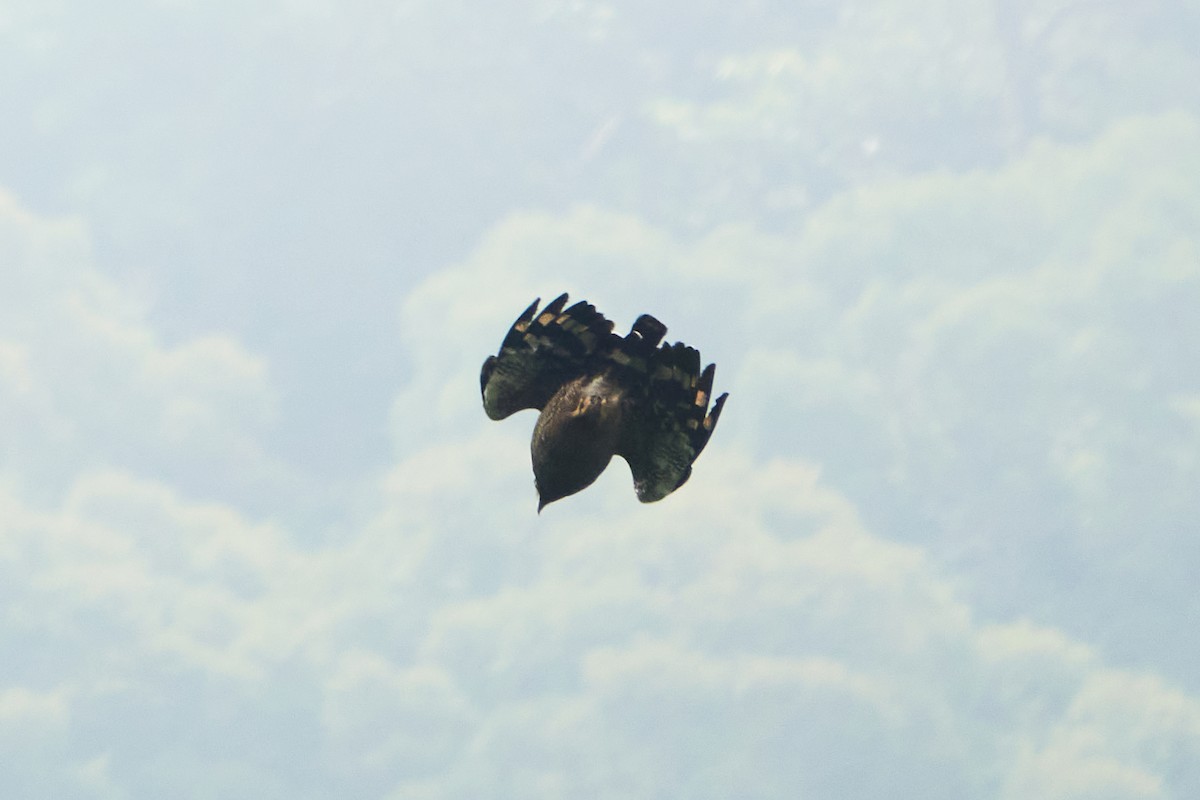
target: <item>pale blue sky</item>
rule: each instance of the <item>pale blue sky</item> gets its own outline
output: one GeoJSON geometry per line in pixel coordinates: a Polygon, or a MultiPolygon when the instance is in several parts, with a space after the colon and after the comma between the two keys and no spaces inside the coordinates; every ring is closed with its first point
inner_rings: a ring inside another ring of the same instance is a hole
{"type": "Polygon", "coordinates": [[[29,2],[0,2],[0,490],[0,796],[68,798],[845,798],[1114,800],[1200,797],[1200,538],[1200,83],[1200,8],[1193,2],[557,2],[29,2]],[[594,486],[537,514],[527,447],[533,413],[493,424],[479,406],[478,368],[528,301],[566,291],[593,302],[622,330],[647,311],[717,364],[717,389],[732,394],[718,430],[687,485],[659,504],[638,505],[625,464],[616,461],[594,486]]]}

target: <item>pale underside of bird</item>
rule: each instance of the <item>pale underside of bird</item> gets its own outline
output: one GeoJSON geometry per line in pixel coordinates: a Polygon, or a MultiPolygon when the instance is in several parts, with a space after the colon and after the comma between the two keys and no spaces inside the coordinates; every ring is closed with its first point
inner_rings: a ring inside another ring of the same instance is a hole
{"type": "Polygon", "coordinates": [[[530,446],[540,510],[549,503],[583,490],[598,478],[615,454],[623,457],[630,466],[638,499],[644,503],[660,500],[684,484],[718,421],[727,393],[717,398],[709,410],[715,364],[700,370],[700,352],[682,343],[661,344],[667,328],[653,316],[642,314],[625,337],[613,333],[613,325],[585,301],[566,307],[568,295],[564,293],[538,312],[539,297],[513,323],[497,355],[486,358],[481,371],[481,389],[484,408],[490,419],[501,420],[522,409],[540,410],[530,446]]]}

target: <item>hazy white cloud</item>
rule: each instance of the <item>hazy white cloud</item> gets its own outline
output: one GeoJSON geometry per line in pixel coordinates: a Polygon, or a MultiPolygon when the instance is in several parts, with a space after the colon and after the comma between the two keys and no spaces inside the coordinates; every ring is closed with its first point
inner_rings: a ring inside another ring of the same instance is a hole
{"type": "MultiPolygon", "coordinates": [[[[533,522],[524,426],[517,417],[507,428],[487,423],[449,443],[404,452],[341,542],[315,550],[302,548],[284,532],[216,504],[192,502],[160,483],[109,471],[80,477],[57,509],[34,509],[8,492],[4,517],[6,583],[16,595],[8,631],[51,631],[42,651],[88,654],[49,678],[73,689],[75,712],[67,715],[64,695],[8,689],[5,716],[39,714],[51,731],[96,719],[109,700],[164,690],[162,673],[180,670],[238,695],[285,681],[294,715],[321,733],[311,756],[333,774],[399,797],[462,797],[493,786],[498,796],[560,796],[595,791],[721,796],[742,789],[768,795],[799,786],[809,792],[872,792],[887,784],[914,796],[983,796],[988,786],[1007,791],[1086,792],[1107,776],[1128,796],[1193,778],[1145,751],[1194,747],[1194,698],[1149,676],[1113,671],[1087,646],[1051,628],[978,625],[947,576],[916,547],[891,544],[865,529],[853,504],[824,481],[818,468],[787,457],[757,463],[732,441],[714,444],[686,488],[660,505],[637,505],[620,463],[586,496],[533,522]],[[1143,708],[1174,723],[1129,728],[1128,712],[1143,708]],[[847,753],[870,751],[877,770],[859,769],[847,753]],[[1142,702],[1120,705],[1121,685],[1141,689],[1142,702]],[[1070,774],[1045,770],[1069,755],[1070,774]]],[[[91,740],[73,755],[80,785],[106,786],[113,796],[154,782],[130,757],[91,740]]],[[[271,781],[262,755],[250,752],[225,759],[212,781],[271,781]]],[[[436,387],[461,380],[432,358],[415,377],[436,387]]],[[[474,297],[449,295],[439,313],[466,321],[474,297]]],[[[192,770],[163,749],[144,763],[192,770]]],[[[157,714],[189,713],[177,700],[157,714]]],[[[478,323],[449,326],[460,335],[478,323]]]]}
{"type": "Polygon", "coordinates": [[[44,220],[20,208],[10,196],[0,194],[0,249],[10,281],[0,305],[5,313],[0,328],[0,402],[7,411],[15,433],[4,446],[18,456],[30,479],[61,489],[72,477],[70,470],[80,464],[177,471],[238,468],[246,478],[275,472],[263,450],[261,437],[276,418],[276,397],[264,362],[227,335],[218,333],[168,344],[150,325],[147,300],[98,272],[92,264],[87,237],[80,222],[44,220]]]}
{"type": "Polygon", "coordinates": [[[1185,796],[1194,791],[1200,779],[1186,764],[1200,755],[1200,705],[1196,699],[1164,685],[1154,677],[1104,671],[1098,671],[1086,676],[1062,718],[1040,740],[1044,744],[1022,755],[1010,777],[1003,796],[1071,798],[1096,797],[1132,798],[1185,796]]]}
{"type": "Polygon", "coordinates": [[[174,2],[97,15],[82,6],[14,8],[1,23],[0,88],[14,103],[0,145],[0,561],[0,745],[18,757],[0,776],[4,796],[521,798],[622,797],[1170,798],[1200,794],[1200,646],[1192,635],[1200,432],[1196,306],[1200,306],[1200,105],[1191,83],[1195,16],[1151,7],[1121,23],[1103,3],[1020,10],[1012,3],[828,6],[512,2],[482,10],[443,4],[333,3],[227,9],[174,2]],[[732,394],[720,427],[686,487],[658,504],[639,505],[619,459],[589,490],[537,514],[528,451],[533,412],[493,424],[479,411],[478,366],[530,300],[566,292],[595,303],[622,331],[647,311],[718,366],[717,387],[732,394]]]}
{"type": "Polygon", "coordinates": [[[23,739],[28,740],[64,730],[69,722],[69,703],[61,690],[43,693],[20,687],[12,687],[0,692],[0,725],[3,729],[5,738],[11,746],[23,739]]]}
{"type": "MultiPolygon", "coordinates": [[[[473,597],[448,598],[433,614],[415,656],[422,668],[436,670],[475,711],[471,733],[460,731],[454,759],[438,778],[402,781],[395,797],[460,797],[491,787],[500,796],[558,796],[627,791],[650,797],[677,791],[716,797],[740,791],[872,792],[887,785],[902,796],[992,796],[1005,787],[1032,787],[1044,744],[1075,727],[1083,709],[1104,707],[1103,719],[1089,721],[1090,738],[1111,768],[1175,787],[1195,778],[1168,759],[1142,758],[1127,742],[1160,751],[1158,726],[1146,725],[1126,738],[1128,718],[1096,696],[1096,684],[1142,685],[1149,677],[1110,669],[1088,646],[1048,627],[978,624],[946,576],[916,549],[888,543],[862,530],[847,501],[823,486],[813,469],[799,464],[751,465],[728,453],[697,479],[695,495],[675,508],[609,508],[606,517],[566,512],[564,521],[524,544],[524,557],[541,568],[513,573],[511,564],[495,563],[496,576],[465,577],[464,582],[499,580],[505,588],[473,597]],[[740,495],[736,514],[724,493],[736,473],[761,490],[740,495]],[[849,754],[871,752],[870,769],[849,754]]],[[[1191,748],[1189,722],[1161,734],[1174,747],[1191,748]]],[[[1187,718],[1188,694],[1157,684],[1187,718]]],[[[413,582],[433,580],[416,571],[413,582]]]]}
{"type": "MultiPolygon", "coordinates": [[[[308,755],[334,780],[396,797],[466,797],[490,787],[501,797],[627,792],[651,797],[682,790],[715,798],[740,789],[770,795],[787,790],[873,792],[887,785],[902,796],[987,796],[1000,789],[1058,792],[1065,773],[1045,770],[1067,755],[1077,785],[1095,788],[1097,776],[1122,775],[1118,788],[1188,785],[1196,776],[1168,755],[1196,748],[1197,700],[1151,675],[1114,671],[1085,644],[1047,627],[978,624],[947,576],[916,547],[897,545],[864,530],[853,506],[803,463],[782,460],[760,465],[729,448],[689,483],[688,494],[645,508],[629,497],[626,476],[597,489],[591,508],[569,507],[534,524],[530,506],[512,489],[493,490],[498,503],[447,517],[468,483],[506,472],[495,440],[452,451],[446,466],[415,452],[385,481],[364,526],[335,547],[312,552],[225,507],[186,500],[164,486],[114,473],[83,478],[57,510],[37,511],[6,494],[2,533],[10,604],[6,633],[40,630],[38,650],[83,653],[41,678],[73,687],[70,716],[64,694],[9,689],[2,704],[5,718],[37,716],[53,731],[79,724],[78,775],[137,796],[154,783],[146,765],[186,775],[204,763],[218,763],[214,787],[268,781],[270,756],[255,748],[223,756],[202,742],[227,724],[243,724],[281,701],[291,725],[320,732],[308,755]],[[142,704],[147,691],[167,704],[143,710],[151,727],[184,714],[202,737],[184,762],[168,742],[144,742],[137,758],[87,735],[112,700],[142,704]],[[210,712],[167,693],[172,673],[237,699],[210,712]],[[872,769],[864,769],[853,753],[871,753],[872,769]]],[[[284,781],[276,791],[315,797],[324,778],[309,786],[284,781]]]]}
{"type": "Polygon", "coordinates": [[[476,720],[472,707],[463,693],[443,671],[428,666],[403,669],[380,656],[360,651],[351,651],[342,657],[333,668],[326,686],[321,715],[330,743],[330,758],[337,771],[353,776],[364,771],[374,774],[431,774],[445,769],[461,749],[476,720]]]}

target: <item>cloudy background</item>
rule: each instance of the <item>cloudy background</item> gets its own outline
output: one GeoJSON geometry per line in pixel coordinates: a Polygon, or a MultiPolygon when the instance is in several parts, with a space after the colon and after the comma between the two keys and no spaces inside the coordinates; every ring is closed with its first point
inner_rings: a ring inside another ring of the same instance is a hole
{"type": "Polygon", "coordinates": [[[17,798],[920,798],[1195,798],[1200,790],[1200,115],[1200,6],[1190,0],[802,0],[571,0],[283,2],[0,0],[0,795],[17,798]],[[596,303],[622,329],[648,311],[718,364],[717,387],[732,394],[720,427],[688,486],[655,506],[637,504],[624,463],[538,517],[527,455],[532,413],[492,424],[478,404],[478,366],[528,300],[567,291],[596,303]]]}

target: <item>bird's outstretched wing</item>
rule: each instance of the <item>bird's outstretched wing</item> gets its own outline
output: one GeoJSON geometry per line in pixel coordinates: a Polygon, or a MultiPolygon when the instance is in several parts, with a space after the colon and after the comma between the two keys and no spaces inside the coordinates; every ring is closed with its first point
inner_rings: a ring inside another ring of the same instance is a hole
{"type": "MultiPolygon", "coordinates": [[[[618,347],[609,359],[620,361],[631,349],[635,354],[628,358],[627,374],[629,413],[617,451],[629,464],[639,500],[646,503],[660,500],[683,484],[691,474],[691,466],[705,446],[719,418],[727,393],[717,398],[709,412],[709,403],[716,366],[710,363],[701,373],[699,352],[679,342],[654,349],[655,338],[650,349],[618,347]]],[[[648,318],[663,331],[657,334],[659,339],[666,330],[656,319],[648,318]]]]}
{"type": "Polygon", "coordinates": [[[485,359],[481,373],[481,389],[485,411],[492,420],[500,420],[520,410],[530,408],[541,409],[553,394],[566,382],[591,370],[621,339],[612,333],[613,323],[598,313],[593,305],[582,301],[564,309],[569,296],[564,292],[538,313],[539,298],[534,301],[514,323],[504,339],[498,354],[485,359]]]}

